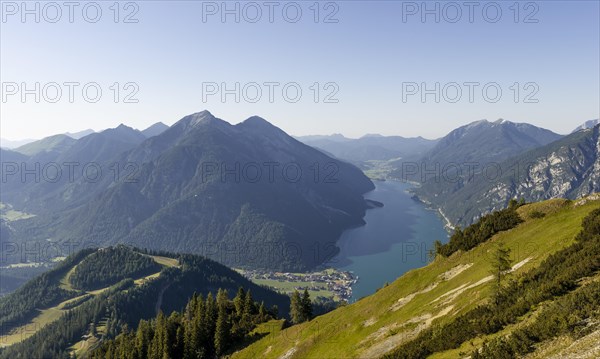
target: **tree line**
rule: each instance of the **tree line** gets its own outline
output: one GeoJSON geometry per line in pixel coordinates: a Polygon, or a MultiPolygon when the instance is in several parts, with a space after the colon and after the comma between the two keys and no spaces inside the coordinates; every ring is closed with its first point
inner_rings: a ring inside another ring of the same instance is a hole
{"type": "Polygon", "coordinates": [[[467,251],[486,241],[499,232],[508,230],[513,228],[522,222],[517,210],[524,202],[517,202],[514,198],[509,202],[509,206],[505,209],[488,214],[484,216],[476,223],[467,227],[463,230],[459,227],[456,228],[447,244],[443,244],[439,241],[434,242],[434,253],[447,257],[459,250],[467,251]]]}
{"type": "Polygon", "coordinates": [[[116,358],[123,359],[137,359],[148,358],[152,359],[179,358],[187,359],[196,358],[211,358],[225,354],[228,350],[248,337],[253,329],[259,324],[277,317],[277,313],[267,310],[264,303],[259,303],[254,301],[250,290],[244,290],[241,286],[232,301],[228,297],[227,290],[219,289],[215,297],[211,292],[205,298],[201,295],[194,294],[182,312],[174,312],[167,317],[161,311],[155,319],[149,320],[141,320],[135,331],[125,331],[117,336],[114,340],[108,340],[90,354],[91,359],[99,358],[108,359],[116,358]]]}

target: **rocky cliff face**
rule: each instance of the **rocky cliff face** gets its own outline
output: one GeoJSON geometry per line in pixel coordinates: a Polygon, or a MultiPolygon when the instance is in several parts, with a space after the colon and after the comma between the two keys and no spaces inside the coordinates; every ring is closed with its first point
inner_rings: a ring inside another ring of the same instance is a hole
{"type": "Polygon", "coordinates": [[[548,145],[532,150],[503,162],[497,165],[502,174],[492,176],[479,173],[470,179],[465,176],[458,182],[441,181],[435,184],[425,184],[415,191],[419,197],[442,210],[453,223],[463,225],[470,224],[483,214],[505,207],[511,198],[522,198],[529,202],[538,201],[554,198],[567,198],[574,199],[600,191],[600,125],[570,135],[548,145]]]}

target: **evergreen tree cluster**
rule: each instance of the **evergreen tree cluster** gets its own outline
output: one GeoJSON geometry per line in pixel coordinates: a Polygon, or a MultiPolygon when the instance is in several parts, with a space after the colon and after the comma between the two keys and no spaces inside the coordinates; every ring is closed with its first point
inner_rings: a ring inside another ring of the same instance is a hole
{"type": "Polygon", "coordinates": [[[247,338],[256,325],[274,318],[275,314],[268,311],[263,303],[258,303],[254,301],[250,290],[247,291],[240,287],[234,299],[229,300],[227,290],[219,289],[215,298],[211,292],[205,298],[201,295],[194,294],[182,312],[173,312],[167,317],[161,311],[155,319],[149,320],[141,320],[135,331],[126,331],[119,335],[113,340],[108,340],[90,354],[90,359],[125,359],[210,358],[223,355],[236,344],[247,338]]]}
{"type": "Polygon", "coordinates": [[[77,288],[87,290],[92,290],[104,287],[118,282],[123,279],[147,275],[159,271],[161,266],[150,257],[139,253],[126,246],[120,245],[119,246],[103,248],[92,254],[79,263],[69,278],[72,285],[77,288]]]}
{"type": "Polygon", "coordinates": [[[302,297],[296,289],[291,296],[290,313],[291,320],[293,324],[298,324],[307,321],[311,320],[313,316],[313,307],[311,299],[307,289],[305,289],[302,297]]]}
{"type": "Polygon", "coordinates": [[[467,251],[488,240],[494,235],[499,232],[508,230],[513,228],[522,222],[522,220],[516,210],[521,205],[512,199],[508,208],[485,215],[476,223],[467,227],[463,230],[458,226],[447,244],[442,244],[437,240],[435,244],[435,253],[447,257],[459,250],[467,251]]]}
{"type": "MultiPolygon", "coordinates": [[[[180,263],[179,267],[162,267],[160,275],[150,280],[136,284],[132,278],[125,279],[99,293],[85,295],[85,292],[61,289],[62,283],[71,269],[96,253],[95,249],[81,251],[67,258],[54,269],[27,283],[24,287],[0,300],[0,319],[5,320],[3,329],[10,330],[39,314],[39,310],[54,306],[67,299],[78,297],[62,307],[64,314],[54,321],[42,327],[30,326],[24,331],[36,331],[32,336],[16,344],[0,349],[0,359],[61,358],[71,358],[69,347],[82,340],[82,336],[93,336],[103,341],[112,339],[137,327],[142,319],[147,320],[156,317],[158,301],[160,297],[160,308],[167,313],[184,311],[195,291],[205,296],[221,287],[232,292],[241,287],[250,289],[252,293],[247,296],[245,291],[243,302],[264,301],[271,309],[266,309],[264,305],[249,306],[244,316],[243,306],[239,318],[222,324],[231,325],[233,339],[248,329],[257,318],[276,317],[279,307],[286,316],[289,306],[289,297],[254,284],[236,272],[223,265],[200,256],[159,252],[150,252],[140,249],[125,247],[133,252],[177,258],[180,263]],[[13,318],[21,318],[20,322],[8,321],[13,318]],[[101,323],[103,328],[101,332],[95,330],[101,323]]],[[[88,270],[95,270],[91,265],[88,270]]]]}
{"type": "Polygon", "coordinates": [[[553,299],[556,304],[551,306],[544,312],[548,316],[538,315],[533,323],[522,330],[518,330],[509,339],[500,339],[487,345],[473,357],[498,358],[513,358],[534,350],[534,344],[546,339],[553,338],[565,333],[572,334],[591,316],[600,317],[597,310],[600,300],[597,283],[580,287],[582,279],[597,274],[600,269],[600,209],[595,209],[583,220],[582,229],[577,236],[574,244],[551,255],[537,267],[513,279],[498,292],[496,301],[481,305],[455,318],[446,324],[433,326],[423,331],[414,339],[401,345],[384,358],[424,358],[434,353],[457,348],[463,343],[480,335],[490,335],[498,332],[508,325],[518,322],[519,318],[538,307],[543,302],[553,299]]]}

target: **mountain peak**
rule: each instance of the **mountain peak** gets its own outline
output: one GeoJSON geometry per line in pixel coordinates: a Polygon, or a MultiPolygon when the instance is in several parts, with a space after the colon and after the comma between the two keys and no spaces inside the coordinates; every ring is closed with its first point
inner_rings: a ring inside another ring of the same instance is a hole
{"type": "Polygon", "coordinates": [[[572,133],[577,132],[581,130],[589,129],[594,127],[599,124],[600,124],[600,120],[598,119],[594,119],[596,120],[591,120],[587,121],[573,130],[572,133]]]}
{"type": "Polygon", "coordinates": [[[147,138],[153,137],[159,135],[170,127],[161,122],[157,122],[140,132],[147,138]]]}
{"type": "Polygon", "coordinates": [[[179,131],[186,131],[192,129],[198,128],[207,125],[225,125],[230,126],[229,123],[213,116],[208,110],[203,110],[205,111],[198,112],[185,116],[169,128],[172,129],[179,134],[179,131]]]}
{"type": "Polygon", "coordinates": [[[211,119],[215,118],[213,114],[209,111],[208,110],[204,110],[199,112],[189,115],[193,118],[197,120],[210,119],[211,119]]]}
{"type": "Polygon", "coordinates": [[[128,126],[124,124],[121,124],[115,128],[110,128],[98,133],[87,136],[82,139],[84,139],[93,137],[98,138],[102,137],[129,143],[138,143],[144,140],[145,136],[140,131],[128,126]]]}
{"type": "Polygon", "coordinates": [[[499,119],[493,123],[496,124],[501,124],[499,125],[506,124],[511,124],[513,123],[509,121],[501,118],[499,119]]]}
{"type": "Polygon", "coordinates": [[[362,138],[380,138],[384,137],[383,135],[374,133],[369,133],[371,134],[366,134],[361,137],[362,138]]]}
{"type": "Polygon", "coordinates": [[[272,139],[281,140],[285,142],[289,141],[290,137],[282,130],[276,126],[272,124],[263,118],[259,116],[253,116],[240,123],[235,126],[242,131],[250,135],[257,135],[265,137],[272,139]]]}
{"type": "Polygon", "coordinates": [[[247,126],[249,125],[252,126],[260,126],[275,127],[269,122],[263,118],[255,115],[250,117],[241,123],[247,126]]]}
{"type": "Polygon", "coordinates": [[[174,126],[184,126],[184,128],[195,128],[201,125],[205,124],[209,124],[226,123],[225,121],[219,119],[212,115],[207,109],[203,111],[199,112],[186,116],[175,124],[174,126]]]}
{"type": "Polygon", "coordinates": [[[468,129],[476,127],[483,125],[489,125],[490,123],[487,119],[483,119],[481,120],[472,122],[464,126],[459,128],[459,129],[463,128],[464,129],[468,129]]]}
{"type": "Polygon", "coordinates": [[[133,128],[126,125],[122,123],[114,129],[119,130],[134,130],[133,128]]]}

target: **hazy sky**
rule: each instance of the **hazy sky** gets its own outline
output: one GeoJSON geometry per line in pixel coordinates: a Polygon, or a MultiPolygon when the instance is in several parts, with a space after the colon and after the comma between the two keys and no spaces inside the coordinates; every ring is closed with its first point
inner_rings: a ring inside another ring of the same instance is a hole
{"type": "Polygon", "coordinates": [[[236,124],[255,113],[294,135],[342,133],[353,138],[367,133],[438,138],[456,127],[480,119],[528,122],[565,134],[584,121],[599,117],[600,10],[598,1],[569,1],[509,2],[426,2],[427,9],[419,8],[423,2],[377,1],[300,2],[226,2],[230,13],[223,19],[222,2],[166,1],[113,2],[77,2],[70,20],[70,8],[29,1],[26,6],[34,13],[23,16],[22,2],[2,2],[0,73],[2,89],[0,136],[11,139],[37,138],[61,132],[114,127],[121,123],[142,129],[159,120],[170,125],[185,115],[207,109],[220,118],[236,124]],[[222,100],[223,84],[231,91],[222,100]],[[423,85],[431,91],[422,99],[423,85]],[[96,96],[97,87],[103,94],[96,96]]]}

